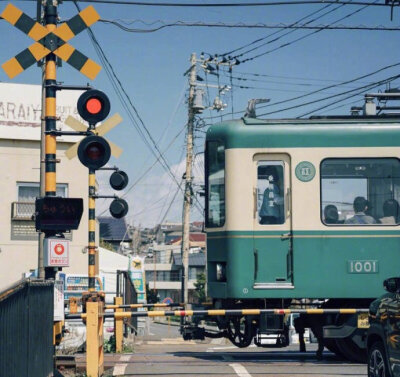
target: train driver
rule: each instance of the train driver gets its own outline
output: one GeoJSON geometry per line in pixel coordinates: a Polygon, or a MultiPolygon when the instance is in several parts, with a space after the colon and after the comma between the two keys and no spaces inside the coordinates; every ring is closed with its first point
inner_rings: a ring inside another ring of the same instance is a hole
{"type": "Polygon", "coordinates": [[[360,196],[355,198],[353,204],[354,212],[355,212],[354,216],[348,219],[346,219],[345,224],[362,225],[371,224],[375,224],[376,222],[374,218],[370,216],[365,213],[368,209],[368,201],[363,197],[360,196]]]}
{"type": "Polygon", "coordinates": [[[280,184],[279,180],[279,176],[276,167],[270,166],[267,173],[269,182],[267,187],[264,192],[263,197],[263,201],[259,212],[260,218],[260,224],[284,224],[283,209],[284,199],[282,194],[283,190],[280,184]]]}

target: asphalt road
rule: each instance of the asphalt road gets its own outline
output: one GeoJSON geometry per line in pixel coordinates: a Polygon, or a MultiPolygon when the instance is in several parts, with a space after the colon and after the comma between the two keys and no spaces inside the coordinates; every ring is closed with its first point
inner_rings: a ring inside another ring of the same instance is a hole
{"type": "Polygon", "coordinates": [[[223,339],[215,339],[202,342],[184,341],[180,338],[178,328],[174,326],[151,324],[150,329],[150,335],[137,340],[134,354],[113,355],[116,359],[113,370],[109,371],[108,375],[121,376],[180,376],[187,377],[210,376],[256,377],[267,376],[292,377],[327,376],[331,377],[340,376],[352,377],[367,376],[367,370],[366,365],[349,363],[339,359],[333,354],[328,351],[324,352],[324,360],[318,361],[315,356],[316,344],[308,345],[307,353],[299,353],[297,344],[283,349],[269,349],[252,346],[245,349],[238,349],[223,339]]]}

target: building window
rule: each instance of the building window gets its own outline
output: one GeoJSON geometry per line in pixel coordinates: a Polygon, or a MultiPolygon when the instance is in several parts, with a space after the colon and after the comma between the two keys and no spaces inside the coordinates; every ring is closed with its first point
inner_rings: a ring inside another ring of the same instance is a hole
{"type": "Polygon", "coordinates": [[[396,225],[400,223],[399,209],[400,193],[400,160],[393,158],[372,158],[342,159],[327,159],[321,162],[321,214],[322,222],[326,225],[350,225],[354,226],[377,225],[396,225]]]}

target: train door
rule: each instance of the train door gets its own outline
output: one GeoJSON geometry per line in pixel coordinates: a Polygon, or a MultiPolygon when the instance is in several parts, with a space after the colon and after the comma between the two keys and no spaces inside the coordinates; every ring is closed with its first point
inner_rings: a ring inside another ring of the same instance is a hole
{"type": "Polygon", "coordinates": [[[292,287],[292,250],[290,198],[290,156],[285,154],[261,154],[254,156],[254,174],[255,178],[254,197],[254,230],[253,234],[254,250],[254,289],[271,289],[292,287]]]}

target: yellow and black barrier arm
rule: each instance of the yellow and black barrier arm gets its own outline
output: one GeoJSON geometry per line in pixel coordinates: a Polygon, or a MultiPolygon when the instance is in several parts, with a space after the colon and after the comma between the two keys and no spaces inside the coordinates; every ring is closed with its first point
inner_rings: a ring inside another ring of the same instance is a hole
{"type": "Polygon", "coordinates": [[[109,305],[105,305],[105,309],[117,309],[122,308],[122,309],[126,308],[127,309],[132,308],[130,309],[141,308],[153,308],[172,307],[184,307],[184,305],[182,304],[172,304],[160,303],[157,303],[153,304],[125,304],[117,305],[113,304],[109,305]]]}
{"type": "MultiPolygon", "coordinates": [[[[229,309],[225,310],[221,309],[207,310],[173,310],[169,311],[127,312],[107,313],[103,313],[103,318],[117,318],[144,317],[153,317],[176,316],[182,317],[189,316],[239,316],[269,314],[281,315],[290,314],[310,314],[314,315],[333,314],[355,314],[368,313],[370,309],[364,308],[359,308],[355,309],[351,308],[331,309],[320,309],[317,308],[313,309],[235,309],[229,309]]],[[[75,319],[87,319],[87,313],[82,313],[80,314],[70,314],[65,316],[66,320],[75,319]]]]}

